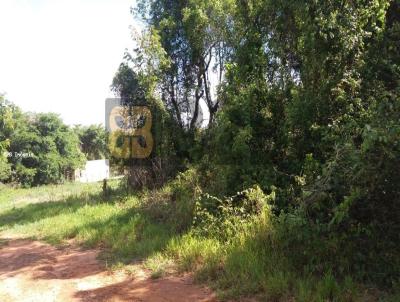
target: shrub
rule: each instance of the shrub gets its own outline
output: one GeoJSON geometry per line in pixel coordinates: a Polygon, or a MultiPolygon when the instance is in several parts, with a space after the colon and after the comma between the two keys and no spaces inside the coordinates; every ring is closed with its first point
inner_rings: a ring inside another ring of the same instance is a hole
{"type": "Polygon", "coordinates": [[[268,202],[274,199],[275,194],[272,191],[271,195],[267,195],[257,186],[238,193],[231,197],[220,199],[207,193],[201,194],[200,198],[196,201],[195,211],[195,215],[193,220],[194,230],[199,235],[213,236],[222,240],[228,240],[234,237],[235,232],[257,215],[261,213],[264,208],[268,206],[268,202]]]}
{"type": "Polygon", "coordinates": [[[142,209],[152,220],[159,222],[164,222],[172,225],[176,231],[181,232],[188,229],[192,224],[194,215],[195,203],[201,193],[198,176],[196,169],[192,168],[183,173],[178,174],[176,178],[160,190],[149,191],[144,194],[142,209]]]}

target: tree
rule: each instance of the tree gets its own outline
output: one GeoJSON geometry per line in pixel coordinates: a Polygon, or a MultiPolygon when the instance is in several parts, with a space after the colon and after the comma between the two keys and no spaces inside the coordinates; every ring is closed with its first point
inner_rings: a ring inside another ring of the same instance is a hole
{"type": "Polygon", "coordinates": [[[57,115],[51,113],[41,114],[25,114],[17,110],[14,114],[13,118],[17,121],[10,144],[9,149],[15,156],[8,158],[12,166],[13,175],[12,180],[27,186],[32,185],[38,185],[54,183],[58,183],[64,180],[65,174],[81,166],[84,162],[84,156],[79,149],[79,141],[77,135],[67,126],[62,121],[57,115]]]}
{"type": "MultiPolygon", "coordinates": [[[[124,108],[129,120],[135,113],[135,106],[146,107],[151,114],[150,134],[154,143],[151,153],[148,158],[135,158],[133,157],[126,159],[112,157],[113,162],[129,171],[129,180],[132,187],[138,188],[159,186],[163,184],[178,171],[182,168],[182,163],[186,155],[183,140],[184,134],[183,129],[178,126],[176,120],[155,95],[154,91],[155,87],[155,65],[147,66],[145,70],[140,70],[137,73],[133,68],[129,66],[128,62],[124,62],[120,66],[114,77],[111,88],[117,96],[121,98],[121,104],[124,108]],[[154,70],[149,75],[150,70],[154,70]]],[[[126,136],[123,138],[129,140],[129,147],[134,140],[140,144],[147,143],[144,137],[140,136],[126,136]]],[[[144,116],[135,116],[135,120],[147,121],[144,116]]],[[[139,122],[129,126],[138,129],[142,127],[139,122]]],[[[153,52],[148,55],[154,55],[153,52]]],[[[112,156],[114,152],[110,152],[112,156]]]]}
{"type": "Polygon", "coordinates": [[[167,60],[169,64],[162,64],[161,74],[157,71],[158,85],[162,101],[172,113],[180,127],[192,131],[199,126],[200,103],[204,102],[210,115],[209,124],[213,124],[215,115],[220,103],[218,99],[213,94],[213,90],[223,79],[224,64],[228,49],[222,38],[221,22],[228,22],[224,18],[229,15],[225,11],[231,9],[231,1],[176,1],[165,0],[149,2],[141,0],[138,5],[137,16],[141,16],[148,25],[148,29],[135,52],[136,65],[143,66],[143,58],[146,62],[146,56],[140,55],[150,48],[159,48],[157,52],[163,56],[163,61],[167,60]],[[153,43],[143,43],[143,41],[153,41],[153,43]],[[210,79],[214,72],[214,80],[210,79]]]}
{"type": "Polygon", "coordinates": [[[12,118],[12,109],[11,105],[5,99],[3,95],[0,95],[0,181],[3,181],[9,179],[11,175],[11,166],[8,162],[8,149],[13,129],[15,127],[14,122],[12,118]]]}
{"type": "Polygon", "coordinates": [[[99,125],[93,125],[84,127],[82,126],[76,126],[73,131],[78,135],[80,143],[80,149],[85,155],[88,160],[93,160],[106,158],[108,157],[107,138],[107,134],[103,126],[99,125]]]}

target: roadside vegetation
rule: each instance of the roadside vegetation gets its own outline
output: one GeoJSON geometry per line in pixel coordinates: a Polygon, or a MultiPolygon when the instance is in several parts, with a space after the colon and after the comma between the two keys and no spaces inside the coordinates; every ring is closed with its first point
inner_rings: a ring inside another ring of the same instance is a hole
{"type": "Polygon", "coordinates": [[[90,184],[68,184],[27,189],[15,189],[3,188],[0,194],[0,229],[3,238],[10,236],[43,240],[55,245],[78,244],[88,248],[100,248],[102,252],[100,257],[109,268],[130,270],[130,265],[138,261],[151,270],[153,279],[175,272],[194,272],[197,280],[212,285],[221,298],[238,299],[245,296],[257,296],[260,300],[275,301],[329,301],[398,301],[400,296],[395,287],[391,291],[379,289],[368,283],[361,283],[348,271],[344,271],[340,278],[333,277],[334,271],[329,266],[339,263],[336,255],[329,255],[325,242],[305,230],[299,235],[298,227],[307,227],[300,217],[288,214],[274,215],[272,211],[273,195],[265,196],[258,187],[252,188],[229,200],[210,203],[211,196],[200,194],[195,172],[190,170],[159,190],[137,194],[128,193],[118,180],[110,183],[111,196],[104,196],[100,183],[90,184]]]}
{"type": "Polygon", "coordinates": [[[33,150],[35,162],[0,157],[0,180],[17,185],[61,184],[64,170],[75,168],[84,154],[89,158],[108,155],[115,168],[126,175],[124,181],[103,192],[99,184],[87,185],[66,184],[62,186],[13,190],[1,187],[0,227],[4,234],[15,233],[59,244],[71,240],[88,247],[100,247],[107,265],[128,267],[131,261],[140,259],[152,271],[154,279],[175,270],[194,272],[197,278],[214,286],[223,298],[254,296],[266,301],[400,301],[400,3],[394,0],[319,1],[234,0],[138,0],[132,14],[144,24],[142,33],[133,32],[135,48],[127,52],[112,82],[112,90],[123,102],[133,128],[139,128],[148,122],[147,117],[137,117],[134,106],[147,106],[152,115],[151,131],[142,129],[133,137],[122,134],[108,150],[104,150],[106,137],[98,127],[67,129],[55,115],[24,116],[27,126],[13,133],[13,116],[19,116],[18,110],[0,98],[0,151],[11,151],[23,144],[22,150],[33,150]],[[146,137],[152,135],[154,144],[151,155],[147,159],[121,158],[115,151],[131,144],[137,148],[147,146],[146,137]],[[79,138],[81,149],[75,148],[79,138]]]}
{"type": "Polygon", "coordinates": [[[4,95],[0,94],[0,182],[18,186],[28,187],[49,184],[59,184],[72,177],[75,170],[84,166],[86,160],[101,159],[107,157],[106,131],[102,126],[96,125],[85,127],[77,125],[73,128],[65,124],[57,114],[51,113],[38,113],[24,112],[18,107],[6,99],[4,95]]]}

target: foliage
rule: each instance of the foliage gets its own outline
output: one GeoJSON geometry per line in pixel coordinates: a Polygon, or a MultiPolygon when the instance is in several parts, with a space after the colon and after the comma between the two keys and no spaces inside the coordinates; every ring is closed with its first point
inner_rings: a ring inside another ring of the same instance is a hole
{"type": "Polygon", "coordinates": [[[202,194],[196,202],[193,221],[194,229],[194,233],[203,236],[207,236],[217,238],[222,241],[227,241],[232,239],[237,232],[243,229],[244,225],[252,221],[253,218],[263,212],[269,205],[270,201],[274,199],[274,192],[267,197],[258,186],[237,193],[232,197],[221,199],[208,194],[202,194]]]}
{"type": "Polygon", "coordinates": [[[195,215],[195,204],[201,193],[197,171],[194,169],[189,169],[183,173],[179,173],[176,178],[160,190],[147,192],[143,197],[144,199],[143,207],[144,213],[152,219],[153,221],[171,224],[177,232],[187,231],[191,227],[194,215],[195,215]]]}
{"type": "Polygon", "coordinates": [[[177,125],[173,118],[160,100],[155,97],[152,75],[147,73],[149,69],[137,71],[126,62],[121,64],[116,74],[115,74],[111,88],[117,96],[121,98],[121,105],[125,107],[129,116],[131,116],[135,106],[145,106],[150,110],[152,118],[151,133],[154,143],[152,151],[149,157],[144,159],[139,159],[133,158],[125,159],[111,158],[120,167],[129,171],[128,182],[132,188],[137,189],[160,187],[169,179],[182,169],[183,161],[186,156],[187,151],[184,147],[185,143],[185,133],[177,125]]]}
{"type": "Polygon", "coordinates": [[[79,137],[81,151],[83,152],[88,160],[92,160],[103,159],[108,157],[107,139],[107,134],[104,128],[104,126],[100,125],[91,125],[89,126],[75,126],[74,131],[79,137]]]}
{"type": "MultiPolygon", "coordinates": [[[[212,238],[194,233],[194,229],[177,234],[174,224],[182,217],[176,217],[174,210],[166,215],[173,215],[169,219],[155,220],[152,211],[144,211],[144,207],[150,200],[142,197],[129,195],[124,191],[120,191],[118,182],[110,182],[111,192],[109,199],[104,199],[101,187],[98,183],[90,184],[70,183],[54,186],[45,186],[27,189],[16,189],[6,188],[0,192],[0,230],[12,234],[45,240],[54,244],[62,244],[74,238],[76,242],[88,247],[102,247],[101,259],[106,260],[106,264],[119,268],[123,267],[129,271],[132,260],[138,257],[144,260],[145,266],[153,271],[152,277],[156,278],[175,270],[194,271],[197,279],[210,282],[214,288],[220,289],[219,293],[222,298],[235,298],[240,300],[242,296],[257,294],[261,300],[280,300],[293,299],[297,301],[397,301],[398,293],[383,292],[369,286],[365,288],[347,274],[342,278],[336,278],[329,269],[315,275],[300,267],[314,254],[311,270],[325,264],[325,259],[321,259],[319,252],[325,246],[319,242],[312,242],[309,238],[317,238],[318,234],[312,231],[307,238],[298,232],[299,228],[307,227],[307,218],[300,212],[275,216],[271,206],[264,207],[261,212],[230,234],[229,241],[222,241],[216,236],[212,238]],[[303,253],[303,247],[308,247],[307,253],[303,253]],[[310,246],[304,245],[305,240],[310,246]]],[[[180,176],[180,181],[174,184],[176,192],[186,192],[186,198],[191,198],[188,188],[195,178],[194,169],[191,172],[180,176]]],[[[266,198],[258,188],[247,190],[249,199],[265,204],[266,198]]],[[[267,202],[268,206],[272,201],[272,195],[267,202]]]]}
{"type": "Polygon", "coordinates": [[[4,96],[0,94],[0,181],[3,181],[9,179],[11,175],[11,165],[9,164],[7,159],[8,155],[8,149],[12,132],[15,126],[12,117],[12,111],[13,109],[9,103],[5,100],[4,96]]]}
{"type": "Polygon", "coordinates": [[[153,43],[138,43],[139,47],[131,57],[148,62],[155,62],[153,56],[143,56],[143,54],[160,54],[156,62],[160,62],[158,70],[148,67],[152,64],[147,63],[146,73],[155,74],[156,86],[160,89],[162,101],[170,111],[180,128],[187,129],[192,131],[199,126],[201,116],[200,102],[204,102],[208,109],[210,115],[209,124],[213,123],[215,114],[219,106],[219,102],[213,95],[211,79],[213,69],[218,70],[220,82],[222,78],[225,48],[224,46],[218,19],[223,18],[223,8],[229,8],[216,1],[208,1],[204,2],[194,1],[178,1],[164,0],[160,1],[139,1],[135,15],[143,19],[148,26],[147,38],[141,39],[143,41],[153,41],[153,43]]]}
{"type": "MultiPolygon", "coordinates": [[[[273,214],[280,219],[279,228],[287,229],[279,240],[292,249],[306,253],[308,257],[285,255],[297,270],[327,275],[326,284],[333,284],[332,278],[339,278],[349,274],[358,279],[391,286],[396,283],[399,266],[399,174],[399,79],[399,30],[400,22],[398,1],[277,1],[265,0],[237,1],[228,0],[186,1],[152,0],[139,2],[137,12],[146,23],[148,32],[152,34],[156,52],[165,64],[153,71],[153,96],[160,99],[181,129],[185,123],[182,118],[188,110],[178,105],[186,106],[191,100],[196,104],[202,101],[209,105],[209,69],[214,63],[221,76],[213,82],[218,89],[208,109],[213,121],[207,129],[185,130],[179,134],[186,141],[180,148],[187,150],[181,153],[198,169],[201,194],[196,206],[203,237],[212,228],[219,234],[230,228],[223,223],[237,216],[227,197],[257,185],[265,192],[275,191],[273,214]],[[305,248],[305,241],[312,242],[305,248]]],[[[140,55],[150,48],[140,44],[136,53],[140,55]]]]}
{"type": "MultiPolygon", "coordinates": [[[[142,174],[137,174],[142,182],[140,200],[121,200],[118,206],[108,204],[61,214],[65,222],[76,215],[73,225],[64,232],[54,231],[57,239],[75,235],[92,244],[102,243],[125,256],[145,255],[150,257],[148,264],[160,271],[173,259],[181,270],[194,270],[200,279],[211,281],[229,297],[256,294],[270,300],[327,301],[373,301],[365,286],[379,287],[394,291],[399,283],[400,185],[400,66],[400,2],[393,0],[318,1],[280,0],[208,0],[204,1],[140,0],[134,13],[146,24],[143,32],[135,35],[135,50],[127,54],[114,79],[112,89],[130,106],[140,103],[150,107],[154,116],[155,148],[148,166],[158,163],[149,175],[155,179],[159,171],[169,171],[160,184],[178,175],[157,191],[151,182],[143,182],[142,174]],[[201,124],[201,104],[211,117],[206,126],[201,124]],[[96,217],[97,224],[81,223],[87,215],[96,217]],[[110,215],[103,221],[102,210],[110,215]]],[[[12,141],[2,133],[0,141],[4,150],[31,150],[35,155],[30,162],[22,160],[10,163],[24,182],[40,183],[57,181],[62,167],[74,166],[76,162],[62,162],[58,154],[71,152],[65,158],[73,158],[69,133],[53,115],[26,116],[3,105],[0,109],[24,122],[17,126],[12,141]]],[[[122,162],[134,171],[145,165],[143,161],[122,162]]],[[[14,127],[7,117],[1,123],[4,134],[14,127]]],[[[5,218],[13,220],[13,212],[5,218]]],[[[377,288],[378,296],[385,296],[377,288]]]]}
{"type": "Polygon", "coordinates": [[[2,179],[6,182],[15,182],[26,186],[55,183],[61,182],[64,178],[66,173],[71,173],[76,168],[81,166],[84,161],[84,156],[79,149],[79,140],[76,134],[67,126],[62,121],[56,114],[30,114],[22,112],[19,108],[9,102],[1,101],[0,106],[1,113],[0,144],[1,153],[0,160],[0,172],[2,179]]]}

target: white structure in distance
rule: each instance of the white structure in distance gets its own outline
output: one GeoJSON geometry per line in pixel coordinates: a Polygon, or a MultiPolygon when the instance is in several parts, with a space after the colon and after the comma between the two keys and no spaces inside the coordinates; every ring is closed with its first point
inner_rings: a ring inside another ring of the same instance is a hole
{"type": "Polygon", "coordinates": [[[96,182],[101,181],[105,179],[109,179],[110,175],[109,159],[102,159],[100,160],[95,160],[87,161],[84,169],[79,169],[75,170],[75,181],[78,181],[84,183],[96,182]]]}

